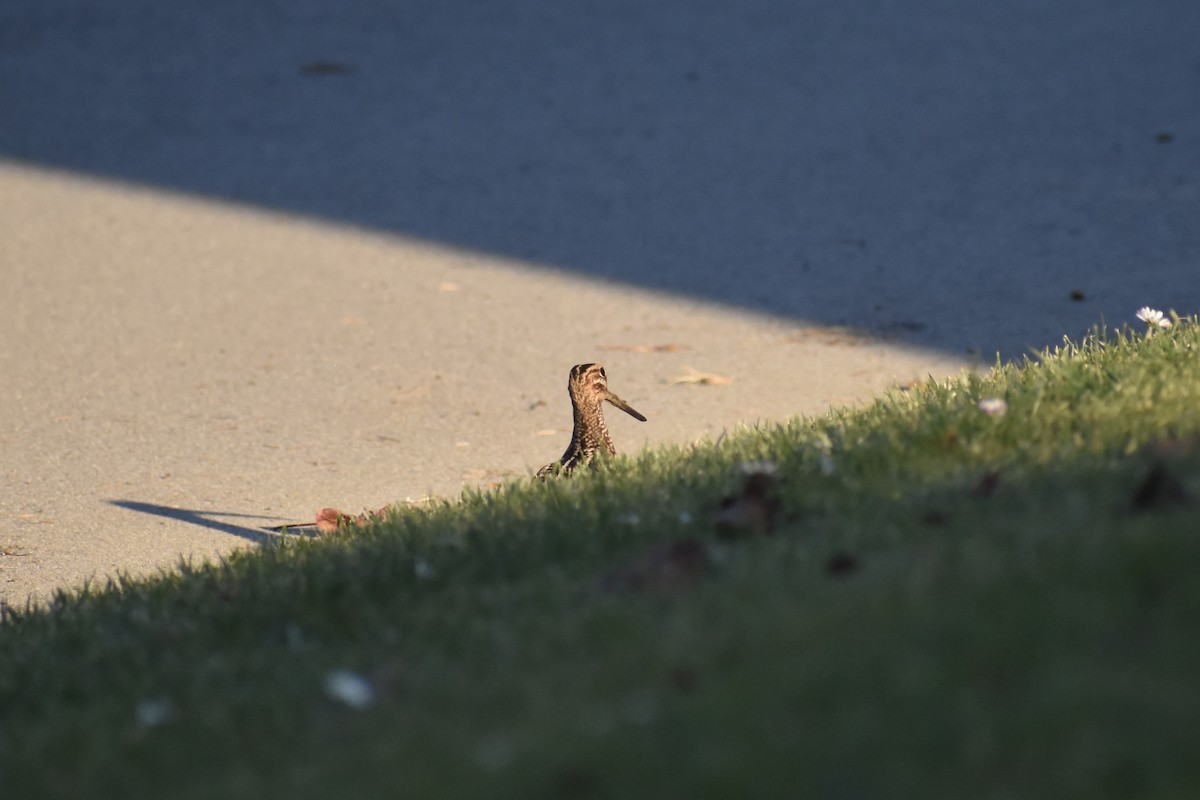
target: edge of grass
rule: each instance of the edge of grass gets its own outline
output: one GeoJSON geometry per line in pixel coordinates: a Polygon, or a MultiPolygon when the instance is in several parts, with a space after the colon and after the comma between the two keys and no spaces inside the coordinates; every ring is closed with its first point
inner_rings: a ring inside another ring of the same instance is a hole
{"type": "Polygon", "coordinates": [[[472,796],[490,786],[494,795],[626,796],[633,787],[656,787],[660,796],[721,796],[723,789],[915,796],[938,789],[983,795],[1176,791],[1200,781],[1183,724],[1200,716],[1200,695],[1186,678],[1200,667],[1200,591],[1184,579],[1200,564],[1200,546],[1184,532],[1200,491],[1200,331],[1194,319],[1150,335],[1101,330],[1017,364],[887,391],[868,407],[742,428],[715,441],[646,451],[563,481],[520,480],[423,507],[395,507],[389,519],[324,539],[286,536],[280,545],[141,579],[59,593],[46,606],[0,613],[0,782],[47,794],[148,795],[253,794],[281,786],[306,797],[340,787],[380,796],[400,774],[426,796],[472,796]],[[349,670],[373,687],[374,701],[364,713],[344,708],[321,687],[334,670],[349,670]],[[719,534],[721,507],[743,501],[773,521],[719,534]],[[748,473],[769,474],[767,509],[746,498],[748,473]],[[1005,413],[984,413],[980,401],[1003,400],[1005,413]],[[668,548],[694,541],[691,561],[668,548]],[[63,751],[77,756],[69,767],[54,760],[63,751]],[[147,721],[147,702],[164,718],[147,721]]]}

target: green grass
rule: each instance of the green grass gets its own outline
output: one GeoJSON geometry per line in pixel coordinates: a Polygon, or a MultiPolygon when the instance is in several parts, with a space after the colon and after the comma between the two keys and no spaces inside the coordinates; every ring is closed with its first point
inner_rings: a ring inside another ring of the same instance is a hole
{"type": "Polygon", "coordinates": [[[0,628],[0,793],[5,797],[488,797],[502,798],[755,797],[1197,797],[1200,790],[1200,327],[1192,319],[1148,338],[1116,332],[1068,344],[1032,363],[891,392],[867,408],[737,431],[715,443],[645,453],[569,479],[540,483],[525,480],[429,507],[399,509],[390,523],[319,540],[289,538],[284,545],[150,579],[57,598],[44,608],[8,613],[0,628]],[[747,461],[775,464],[766,504],[779,503],[774,531],[718,536],[721,499],[743,497],[747,461]],[[353,669],[374,687],[374,703],[359,711],[325,694],[324,679],[333,669],[353,669]],[[1003,397],[1008,413],[988,417],[977,402],[1003,397]]]}

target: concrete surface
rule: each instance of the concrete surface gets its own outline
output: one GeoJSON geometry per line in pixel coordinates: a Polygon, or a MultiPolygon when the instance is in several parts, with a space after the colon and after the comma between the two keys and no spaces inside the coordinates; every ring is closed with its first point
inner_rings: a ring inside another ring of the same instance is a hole
{"type": "Polygon", "coordinates": [[[886,385],[1053,343],[1103,320],[1122,324],[1141,305],[1196,311],[1200,261],[1200,5],[1184,0],[1147,4],[1069,0],[870,2],[382,2],[251,4],[8,0],[0,10],[0,280],[8,302],[0,327],[0,600],[16,605],[95,575],[168,569],[181,554],[210,555],[263,542],[263,526],[306,517],[323,504],[352,510],[525,474],[560,454],[567,437],[566,372],[574,362],[605,362],[613,389],[650,418],[644,425],[614,414],[613,431],[623,451],[866,398],[886,385]],[[727,386],[669,385],[690,366],[730,377],[727,386]]]}

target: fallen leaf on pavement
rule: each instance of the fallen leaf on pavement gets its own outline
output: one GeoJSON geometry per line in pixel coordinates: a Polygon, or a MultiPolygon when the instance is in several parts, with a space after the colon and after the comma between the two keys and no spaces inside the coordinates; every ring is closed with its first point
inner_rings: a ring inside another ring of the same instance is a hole
{"type": "Polygon", "coordinates": [[[732,379],[726,376],[713,373],[709,373],[701,372],[689,366],[684,366],[685,373],[682,375],[668,381],[668,385],[688,384],[689,385],[727,385],[732,383],[732,379]]]}

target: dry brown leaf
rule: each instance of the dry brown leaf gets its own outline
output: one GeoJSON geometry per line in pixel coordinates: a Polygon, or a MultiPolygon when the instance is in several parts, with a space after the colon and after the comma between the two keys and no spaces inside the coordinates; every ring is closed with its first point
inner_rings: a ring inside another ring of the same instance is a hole
{"type": "Polygon", "coordinates": [[[1138,511],[1186,506],[1190,505],[1192,499],[1182,482],[1169,472],[1163,462],[1155,462],[1146,475],[1136,486],[1132,500],[1133,508],[1138,511]]]}
{"type": "Polygon", "coordinates": [[[1200,436],[1194,435],[1182,438],[1170,437],[1150,443],[1148,450],[1156,455],[1169,457],[1190,455],[1200,452],[1200,436]]]}
{"type": "Polygon", "coordinates": [[[825,569],[828,575],[839,578],[848,576],[858,571],[860,564],[858,558],[848,553],[838,551],[831,556],[826,563],[825,569]]]}
{"type": "Polygon", "coordinates": [[[344,520],[351,519],[337,509],[327,507],[319,510],[316,514],[315,523],[321,533],[335,533],[344,520]]]}
{"type": "Polygon", "coordinates": [[[716,532],[720,538],[733,539],[773,534],[781,503],[777,496],[777,480],[771,472],[756,471],[748,474],[740,493],[723,498],[716,519],[716,532]]]}
{"type": "Polygon", "coordinates": [[[324,508],[317,512],[315,523],[321,533],[333,533],[344,527],[364,525],[374,520],[385,518],[389,509],[388,505],[372,511],[366,511],[356,516],[351,516],[333,508],[324,508]]]}
{"type": "Polygon", "coordinates": [[[655,546],[627,565],[607,572],[600,577],[600,586],[604,591],[615,592],[642,591],[671,593],[688,588],[708,570],[710,561],[707,549],[699,539],[686,537],[655,546]]]}
{"type": "Polygon", "coordinates": [[[727,385],[732,383],[732,379],[726,376],[713,373],[709,373],[701,372],[689,366],[684,366],[685,373],[682,375],[668,381],[668,385],[688,384],[689,385],[727,385]]]}
{"type": "MultiPolygon", "coordinates": [[[[289,523],[273,526],[267,529],[287,533],[290,529],[315,527],[323,534],[334,533],[343,527],[364,525],[377,520],[388,520],[391,508],[389,504],[372,511],[365,511],[355,516],[349,515],[335,508],[329,507],[321,508],[315,515],[313,522],[289,523]]],[[[421,505],[436,498],[430,497],[423,497],[415,499],[407,499],[403,502],[408,505],[421,505]]]]}
{"type": "Polygon", "coordinates": [[[1001,481],[1000,473],[996,471],[990,471],[982,476],[975,486],[974,495],[982,497],[988,497],[994,494],[1000,485],[1001,481]]]}

